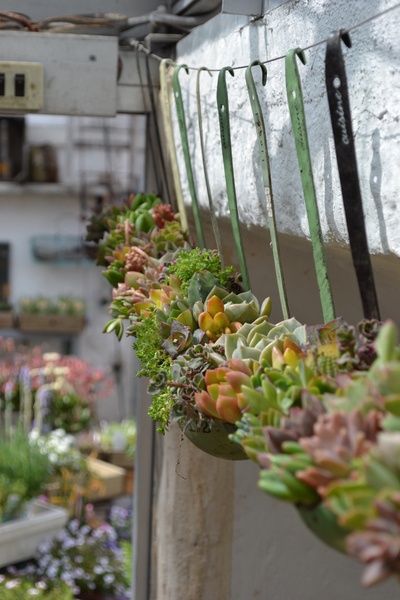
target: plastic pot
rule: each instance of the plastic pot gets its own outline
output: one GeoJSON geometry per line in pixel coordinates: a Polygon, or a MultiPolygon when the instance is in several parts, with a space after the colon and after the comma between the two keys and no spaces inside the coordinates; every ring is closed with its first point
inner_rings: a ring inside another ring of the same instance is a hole
{"type": "Polygon", "coordinates": [[[330,547],[342,553],[345,553],[345,541],[346,537],[350,532],[338,524],[336,515],[322,503],[317,506],[312,508],[302,507],[297,507],[299,513],[306,526],[322,541],[330,547]]]}
{"type": "Polygon", "coordinates": [[[211,420],[208,430],[198,430],[192,425],[180,419],[178,422],[181,429],[185,436],[197,447],[204,452],[214,457],[229,460],[248,460],[247,456],[239,444],[231,441],[228,436],[236,431],[236,427],[232,424],[216,420],[211,420]]]}

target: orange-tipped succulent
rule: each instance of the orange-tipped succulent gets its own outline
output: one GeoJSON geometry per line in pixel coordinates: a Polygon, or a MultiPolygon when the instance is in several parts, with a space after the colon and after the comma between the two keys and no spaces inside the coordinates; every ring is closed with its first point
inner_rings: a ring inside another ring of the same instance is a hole
{"type": "Polygon", "coordinates": [[[243,412],[247,406],[246,400],[241,392],[242,385],[249,385],[252,372],[242,360],[232,360],[228,362],[226,367],[220,367],[206,372],[205,376],[206,390],[196,393],[195,398],[196,405],[199,410],[207,416],[219,419],[233,424],[241,418],[243,412]]]}
{"type": "Polygon", "coordinates": [[[225,311],[225,307],[223,301],[218,296],[214,295],[205,302],[205,309],[199,316],[198,321],[200,329],[205,333],[211,341],[216,341],[222,334],[235,333],[240,328],[242,324],[238,322],[231,322],[228,317],[225,311]]]}

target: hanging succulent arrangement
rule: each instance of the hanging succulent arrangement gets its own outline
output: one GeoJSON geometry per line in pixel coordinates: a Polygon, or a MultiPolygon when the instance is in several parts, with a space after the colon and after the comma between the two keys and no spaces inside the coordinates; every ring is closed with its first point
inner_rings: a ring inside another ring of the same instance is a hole
{"type": "Polygon", "coordinates": [[[251,291],[243,291],[239,275],[231,267],[223,267],[217,252],[191,248],[172,209],[153,196],[136,196],[124,207],[109,214],[105,234],[98,242],[99,262],[107,267],[103,275],[113,284],[112,319],[105,325],[105,331],[135,336],[134,347],[141,364],[140,375],[148,377],[152,403],[148,414],[157,422],[159,432],[165,432],[171,420],[177,420],[183,432],[196,446],[217,457],[236,460],[248,457],[260,465],[259,487],[267,493],[295,505],[307,526],[321,539],[333,547],[356,557],[367,565],[362,582],[369,586],[399,571],[396,549],[400,539],[398,511],[400,500],[400,474],[398,456],[400,445],[400,352],[395,325],[369,319],[352,328],[339,318],[322,326],[305,326],[292,317],[274,325],[270,320],[271,302],[267,299],[260,303],[251,291]]]}

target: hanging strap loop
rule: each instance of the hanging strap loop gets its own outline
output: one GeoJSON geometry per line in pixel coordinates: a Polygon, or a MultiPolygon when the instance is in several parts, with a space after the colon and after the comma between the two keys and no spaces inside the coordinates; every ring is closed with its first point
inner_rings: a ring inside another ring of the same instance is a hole
{"type": "Polygon", "coordinates": [[[188,232],[188,227],[186,211],[184,203],[181,185],[175,145],[171,114],[170,90],[168,72],[170,67],[175,63],[170,59],[163,59],[160,64],[160,100],[164,130],[168,156],[170,162],[177,205],[180,218],[181,227],[184,232],[188,232]]]}
{"type": "Polygon", "coordinates": [[[174,201],[170,193],[170,184],[164,156],[164,148],[162,143],[158,118],[156,101],[153,86],[150,64],[150,58],[146,53],[145,58],[146,74],[149,93],[150,103],[152,114],[157,145],[158,147],[159,158],[160,162],[163,181],[164,192],[166,196],[166,201],[170,203],[174,201]]]}
{"type": "Polygon", "coordinates": [[[174,70],[172,81],[179,127],[186,170],[191,200],[197,240],[198,245],[203,249],[205,246],[205,240],[198,201],[190,153],[184,106],[183,102],[182,91],[179,79],[179,73],[183,68],[189,76],[189,70],[187,65],[177,65],[174,70]]]}
{"type": "Polygon", "coordinates": [[[290,316],[284,277],[281,261],[273,198],[271,175],[265,123],[261,106],[252,70],[255,67],[260,67],[262,75],[262,85],[265,86],[267,82],[267,68],[258,60],[254,60],[246,70],[245,77],[257,135],[261,163],[266,206],[267,221],[270,234],[275,270],[277,284],[282,312],[285,319],[290,316]]]}
{"type": "Polygon", "coordinates": [[[201,101],[200,81],[201,73],[205,71],[212,77],[211,71],[206,67],[202,67],[197,71],[196,88],[196,96],[197,106],[198,122],[200,142],[202,161],[206,188],[210,212],[212,227],[215,240],[218,252],[222,262],[223,258],[222,242],[218,222],[213,205],[212,193],[209,178],[205,151],[205,147],[202,112],[201,101]]]}
{"type": "Polygon", "coordinates": [[[296,150],[308,220],[315,268],[321,303],[324,321],[328,322],[335,318],[334,303],[327,268],[326,257],[323,242],[313,175],[308,138],[301,81],[297,65],[297,57],[304,65],[306,62],[304,52],[298,48],[289,51],[285,59],[285,72],[287,96],[293,133],[295,142],[296,150]]]}
{"type": "Polygon", "coordinates": [[[248,270],[244,250],[240,229],[240,224],[238,210],[233,164],[230,129],[229,106],[226,78],[227,71],[232,76],[234,76],[234,70],[230,67],[225,67],[219,71],[217,90],[217,99],[223,160],[229,209],[232,229],[235,246],[241,272],[243,284],[246,289],[250,289],[250,284],[248,270]]]}
{"type": "Polygon", "coordinates": [[[357,278],[365,318],[371,318],[380,319],[380,314],[366,232],[361,193],[357,165],[346,71],[342,50],[341,41],[350,49],[351,45],[350,34],[342,29],[331,34],[327,43],[325,61],[325,76],[331,120],[334,137],[336,155],[352,258],[357,278]]]}

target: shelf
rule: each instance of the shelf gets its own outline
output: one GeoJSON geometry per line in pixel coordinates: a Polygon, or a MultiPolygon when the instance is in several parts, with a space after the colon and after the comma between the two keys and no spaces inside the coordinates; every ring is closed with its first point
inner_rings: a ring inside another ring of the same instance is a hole
{"type": "Polygon", "coordinates": [[[0,197],[3,196],[18,195],[16,196],[35,195],[33,196],[53,195],[66,196],[71,195],[75,196],[76,193],[63,184],[55,183],[31,183],[21,184],[13,182],[0,181],[0,197]]]}

